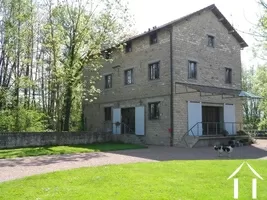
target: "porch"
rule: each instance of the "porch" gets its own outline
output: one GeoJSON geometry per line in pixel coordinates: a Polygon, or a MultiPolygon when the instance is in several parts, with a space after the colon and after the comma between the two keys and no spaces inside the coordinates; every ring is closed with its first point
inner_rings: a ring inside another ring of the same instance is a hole
{"type": "Polygon", "coordinates": [[[198,122],[183,135],[181,139],[185,146],[190,148],[195,147],[213,146],[217,144],[223,144],[227,145],[231,141],[237,141],[239,145],[241,142],[242,144],[240,145],[249,145],[251,141],[253,136],[250,129],[248,124],[239,123],[235,122],[198,122]]]}

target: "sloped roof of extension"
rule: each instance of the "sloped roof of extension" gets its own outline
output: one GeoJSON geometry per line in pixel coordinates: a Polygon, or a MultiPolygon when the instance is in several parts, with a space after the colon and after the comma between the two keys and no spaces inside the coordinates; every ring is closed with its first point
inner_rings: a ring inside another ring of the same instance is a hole
{"type": "Polygon", "coordinates": [[[187,19],[199,14],[204,11],[209,10],[211,10],[218,19],[226,28],[229,32],[229,34],[232,34],[236,39],[242,48],[246,47],[248,46],[246,42],[244,40],[238,33],[234,28],[214,4],[211,5],[206,7],[202,9],[185,16],[178,19],[174,20],[170,22],[155,28],[149,31],[132,37],[126,40],[126,42],[139,38],[146,35],[151,34],[151,33],[167,27],[173,25],[173,24],[182,22],[187,19]]]}
{"type": "MultiPolygon", "coordinates": [[[[191,83],[181,82],[175,82],[175,86],[177,84],[184,86],[185,86],[186,90],[185,92],[176,92],[176,94],[182,94],[199,92],[200,93],[212,94],[212,96],[215,95],[229,95],[235,97],[245,98],[250,99],[262,99],[262,97],[239,89],[227,88],[218,87],[214,86],[206,85],[200,85],[191,83]],[[188,91],[188,88],[192,90],[194,91],[188,91]]],[[[226,98],[228,97],[223,97],[226,98]]],[[[204,96],[206,96],[205,94],[204,96]]],[[[210,94],[209,96],[211,96],[210,94]]]]}

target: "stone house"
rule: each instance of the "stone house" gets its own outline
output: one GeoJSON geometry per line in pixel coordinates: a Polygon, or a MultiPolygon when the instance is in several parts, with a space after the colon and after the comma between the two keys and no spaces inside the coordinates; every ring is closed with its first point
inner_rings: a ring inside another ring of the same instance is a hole
{"type": "Polygon", "coordinates": [[[103,79],[96,84],[102,91],[98,99],[94,103],[83,102],[86,130],[105,129],[119,135],[132,135],[147,144],[162,145],[182,145],[185,136],[192,136],[197,137],[220,134],[222,130],[227,130],[229,134],[235,134],[242,121],[242,100],[240,96],[247,93],[241,91],[241,50],[248,45],[227,20],[214,4],[193,13],[159,27],[154,27],[150,30],[127,40],[124,52],[113,52],[112,57],[114,61],[110,63],[105,63],[101,72],[103,79]]]}

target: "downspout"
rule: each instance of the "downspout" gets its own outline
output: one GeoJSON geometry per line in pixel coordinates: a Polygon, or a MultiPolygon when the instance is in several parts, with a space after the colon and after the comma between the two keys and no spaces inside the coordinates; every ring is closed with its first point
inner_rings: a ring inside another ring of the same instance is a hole
{"type": "Polygon", "coordinates": [[[170,32],[170,77],[171,87],[170,104],[170,122],[171,127],[170,132],[170,146],[173,146],[174,132],[174,121],[173,104],[173,93],[174,89],[173,82],[173,27],[172,24],[169,30],[170,32]]]}

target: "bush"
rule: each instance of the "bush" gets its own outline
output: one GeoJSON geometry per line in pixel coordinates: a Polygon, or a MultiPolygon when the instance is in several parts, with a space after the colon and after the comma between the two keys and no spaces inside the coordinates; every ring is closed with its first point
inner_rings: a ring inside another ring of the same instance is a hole
{"type": "Polygon", "coordinates": [[[244,131],[242,130],[238,130],[240,131],[237,131],[237,135],[246,135],[248,134],[244,131]]]}
{"type": "Polygon", "coordinates": [[[36,132],[45,131],[46,127],[45,125],[46,123],[46,118],[45,114],[37,110],[29,110],[22,108],[18,108],[20,109],[12,110],[4,110],[0,112],[0,131],[6,131],[4,132],[13,131],[23,131],[36,132]],[[16,118],[18,115],[18,123],[16,127],[16,118]]]}

